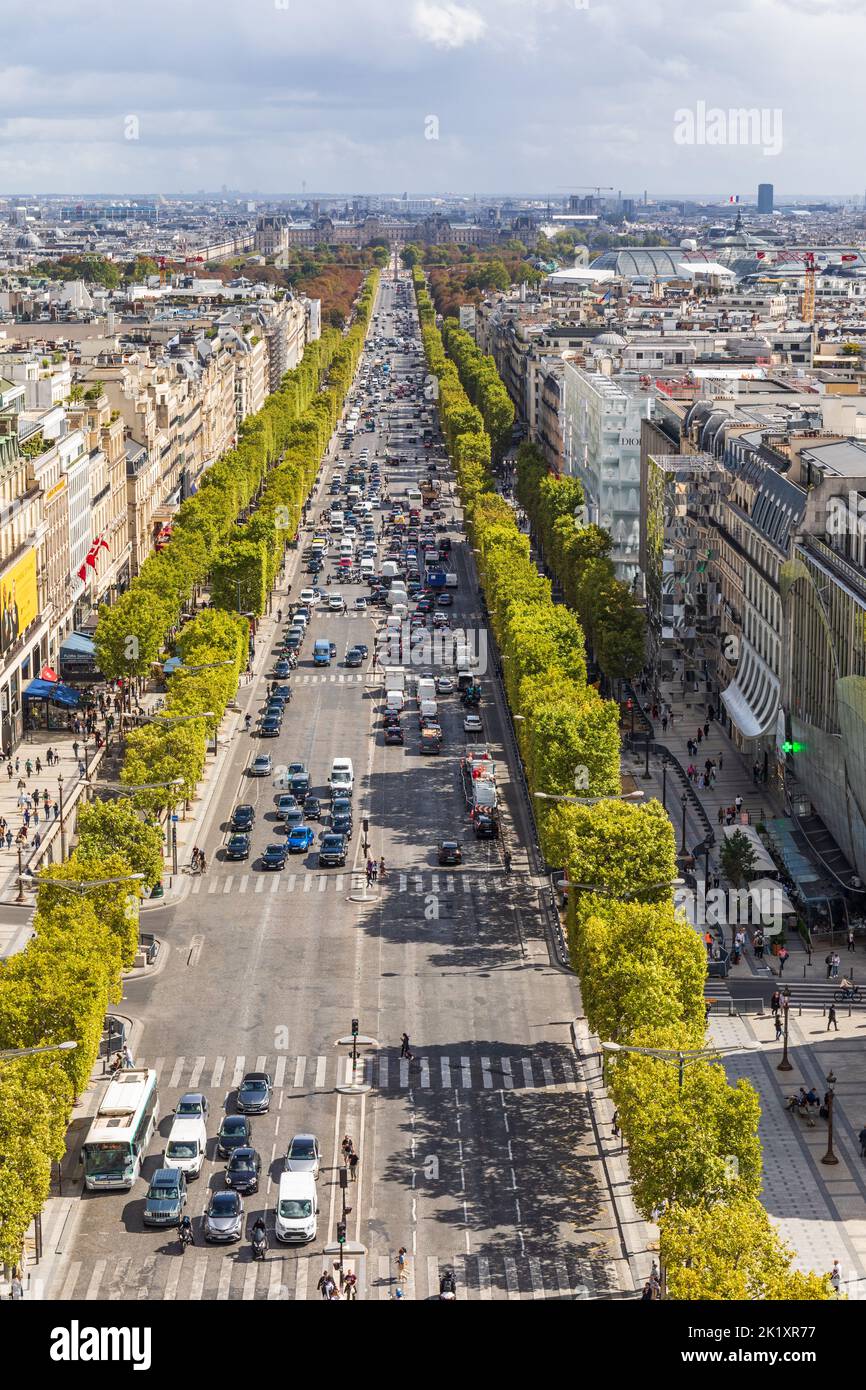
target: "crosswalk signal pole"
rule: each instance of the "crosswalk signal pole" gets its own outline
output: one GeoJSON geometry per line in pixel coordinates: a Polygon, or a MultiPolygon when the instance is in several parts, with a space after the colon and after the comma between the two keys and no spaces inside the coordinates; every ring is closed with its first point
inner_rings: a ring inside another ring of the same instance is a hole
{"type": "Polygon", "coordinates": [[[351,1023],[352,1047],[353,1076],[356,1068],[358,1056],[357,1051],[357,1040],[359,1033],[359,1019],[353,1018],[351,1023]]]}

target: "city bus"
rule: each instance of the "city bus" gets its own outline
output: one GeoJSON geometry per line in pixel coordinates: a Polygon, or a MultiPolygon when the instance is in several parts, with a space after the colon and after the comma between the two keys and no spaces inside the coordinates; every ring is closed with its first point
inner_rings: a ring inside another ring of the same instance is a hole
{"type": "Polygon", "coordinates": [[[154,1070],[130,1068],[119,1072],[109,1083],[88,1131],[83,1147],[84,1177],[86,1189],[93,1191],[121,1188],[130,1189],[139,1175],[144,1157],[155,1126],[158,1107],[157,1075],[154,1070]]]}

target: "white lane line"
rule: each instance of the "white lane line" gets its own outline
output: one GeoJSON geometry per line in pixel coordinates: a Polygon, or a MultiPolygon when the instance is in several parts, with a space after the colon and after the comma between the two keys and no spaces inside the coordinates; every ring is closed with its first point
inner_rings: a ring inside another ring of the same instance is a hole
{"type": "Polygon", "coordinates": [[[180,1079],[184,1069],[185,1063],[185,1056],[179,1056],[176,1059],[169,1083],[170,1088],[176,1088],[180,1083],[180,1079]]]}
{"type": "Polygon", "coordinates": [[[244,1074],[245,1068],[245,1056],[237,1056],[232,1076],[231,1089],[235,1089],[239,1086],[244,1074]]]}
{"type": "Polygon", "coordinates": [[[298,1088],[303,1087],[306,1064],[306,1056],[298,1056],[296,1060],[296,1066],[294,1076],[293,1087],[298,1088]]]}
{"type": "Polygon", "coordinates": [[[317,1064],[315,1078],[315,1089],[324,1089],[326,1072],[327,1060],[327,1056],[319,1056],[317,1059],[317,1064]]]}
{"type": "Polygon", "coordinates": [[[450,1059],[443,1057],[440,1059],[441,1079],[443,1087],[451,1089],[451,1082],[450,1059]]]}
{"type": "Polygon", "coordinates": [[[195,1090],[198,1086],[203,1068],[204,1067],[206,1059],[203,1055],[195,1058],[189,1084],[191,1090],[195,1090]]]}
{"type": "Polygon", "coordinates": [[[506,1257],[504,1261],[505,1273],[507,1289],[507,1295],[509,1300],[521,1299],[516,1262],[512,1258],[506,1257]]]}
{"type": "Polygon", "coordinates": [[[84,1297],[86,1301],[94,1301],[97,1297],[100,1283],[108,1261],[104,1259],[96,1262],[94,1266],[88,1286],[84,1297]]]}
{"type": "Polygon", "coordinates": [[[513,1089],[513,1083],[511,1063],[509,1058],[501,1058],[501,1066],[503,1074],[503,1085],[504,1089],[513,1089]]]}
{"type": "Polygon", "coordinates": [[[461,1056],[461,1085],[465,1088],[471,1088],[472,1084],[471,1069],[471,1065],[470,1058],[466,1056],[461,1056]]]}
{"type": "Polygon", "coordinates": [[[81,1270],[81,1261],[71,1263],[61,1290],[60,1297],[60,1301],[67,1301],[72,1298],[75,1285],[81,1270]]]}
{"type": "Polygon", "coordinates": [[[490,1059],[485,1057],[481,1058],[482,1079],[483,1085],[485,1089],[490,1089],[494,1086],[490,1068],[490,1059]]]}
{"type": "Polygon", "coordinates": [[[535,1084],[532,1068],[531,1059],[527,1058],[522,1058],[521,1064],[524,1080],[524,1085],[528,1088],[533,1088],[535,1084]]]}
{"type": "Polygon", "coordinates": [[[544,1077],[544,1083],[545,1087],[553,1087],[555,1084],[555,1080],[552,1065],[548,1058],[542,1058],[542,1069],[544,1077]]]}
{"type": "Polygon", "coordinates": [[[284,1079],[287,1059],[285,1054],[280,1054],[277,1060],[274,1076],[274,1085],[275,1089],[280,1089],[284,1084],[284,1079]]]}
{"type": "Polygon", "coordinates": [[[226,1060],[224,1056],[218,1056],[215,1061],[211,1082],[212,1087],[218,1086],[221,1082],[226,1060]]]}

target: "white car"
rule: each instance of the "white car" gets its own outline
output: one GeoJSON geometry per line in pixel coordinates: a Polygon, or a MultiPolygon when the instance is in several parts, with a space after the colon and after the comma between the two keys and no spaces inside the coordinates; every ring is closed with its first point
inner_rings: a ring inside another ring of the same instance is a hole
{"type": "Polygon", "coordinates": [[[465,715],[463,722],[463,728],[465,733],[470,734],[481,734],[483,731],[483,723],[481,717],[477,714],[470,713],[465,715]]]}
{"type": "Polygon", "coordinates": [[[303,604],[313,604],[317,599],[321,597],[320,592],[317,588],[307,588],[302,590],[299,596],[299,601],[303,604]]]}
{"type": "Polygon", "coordinates": [[[367,599],[363,596],[359,596],[354,601],[353,605],[353,610],[359,612],[365,612],[367,607],[367,599]]]}
{"type": "Polygon", "coordinates": [[[436,686],[438,694],[449,694],[453,692],[454,688],[454,681],[450,676],[444,675],[439,675],[436,681],[436,686]]]}
{"type": "Polygon", "coordinates": [[[332,610],[342,610],[344,603],[344,597],[340,594],[331,593],[328,597],[328,608],[332,610]]]}

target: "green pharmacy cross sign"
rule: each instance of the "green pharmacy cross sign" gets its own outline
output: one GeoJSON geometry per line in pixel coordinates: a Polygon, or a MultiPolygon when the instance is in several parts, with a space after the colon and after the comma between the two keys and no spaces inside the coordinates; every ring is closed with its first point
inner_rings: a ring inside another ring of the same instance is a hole
{"type": "Polygon", "coordinates": [[[782,751],[786,754],[795,754],[804,751],[804,746],[802,743],[789,741],[786,740],[782,745],[782,751]]]}

